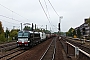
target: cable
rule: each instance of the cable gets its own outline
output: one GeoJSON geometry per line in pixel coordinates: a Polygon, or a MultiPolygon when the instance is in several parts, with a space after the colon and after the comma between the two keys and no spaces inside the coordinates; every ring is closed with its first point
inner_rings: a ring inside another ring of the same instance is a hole
{"type": "MultiPolygon", "coordinates": [[[[46,1],[44,0],[46,7],[49,17],[50,18],[49,12],[47,6],[46,1]]],[[[57,27],[53,25],[56,29],[57,27]]]]}
{"type": "Polygon", "coordinates": [[[58,28],[53,25],[51,23],[43,7],[40,0],[39,1],[39,2],[47,18],[51,26],[54,26],[56,28],[58,28]]]}
{"type": "Polygon", "coordinates": [[[46,7],[49,18],[50,18],[50,16],[47,6],[46,1],[44,0],[46,7]]]}
{"type": "MultiPolygon", "coordinates": [[[[48,1],[55,12],[58,17],[60,17],[58,13],[57,13],[55,9],[51,3],[50,0],[48,0],[48,1]]],[[[57,27],[53,25],[55,27],[58,29],[57,27]]]]}
{"type": "Polygon", "coordinates": [[[1,16],[6,18],[11,19],[15,21],[22,22],[15,19],[2,15],[0,15],[1,16]]]}
{"type": "Polygon", "coordinates": [[[58,16],[60,17],[58,13],[56,11],[50,1],[51,0],[48,0],[51,6],[57,15],[58,16]]]}
{"type": "Polygon", "coordinates": [[[8,10],[13,12],[13,11],[6,7],[0,4],[1,6],[7,9],[8,9],[8,10]]]}
{"type": "MultiPolygon", "coordinates": [[[[5,23],[10,23],[11,26],[13,25],[21,25],[16,23],[8,22],[8,21],[1,19],[0,20],[3,20],[5,23]],[[12,24],[12,25],[11,24],[12,24]]],[[[11,27],[8,27],[8,28],[13,29],[11,27]]],[[[19,30],[19,27],[18,27],[19,30]]],[[[5,27],[5,26],[4,26],[5,27]]],[[[7,27],[7,26],[6,26],[7,27]]],[[[15,26],[16,27],[16,26],[15,26]]]]}
{"type": "MultiPolygon", "coordinates": [[[[16,26],[17,23],[8,22],[8,21],[1,19],[0,20],[2,20],[8,23],[15,24],[16,26]]],[[[19,24],[18,23],[18,25],[19,25],[19,24]]]]}
{"type": "Polygon", "coordinates": [[[22,17],[26,19],[27,21],[28,19],[15,12],[10,9],[6,7],[1,4],[0,3],[1,6],[7,9],[13,13],[17,14],[17,15],[22,17]]]}
{"type": "Polygon", "coordinates": [[[47,15],[42,5],[40,0],[39,1],[39,2],[47,18],[50,24],[51,24],[47,15]]]}

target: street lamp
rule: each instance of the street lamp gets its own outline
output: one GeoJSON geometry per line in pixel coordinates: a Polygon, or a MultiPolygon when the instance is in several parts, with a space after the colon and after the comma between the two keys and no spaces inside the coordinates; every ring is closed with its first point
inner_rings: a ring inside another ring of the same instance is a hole
{"type": "Polygon", "coordinates": [[[59,23],[61,23],[61,18],[62,20],[63,16],[60,16],[59,19],[59,23]]]}

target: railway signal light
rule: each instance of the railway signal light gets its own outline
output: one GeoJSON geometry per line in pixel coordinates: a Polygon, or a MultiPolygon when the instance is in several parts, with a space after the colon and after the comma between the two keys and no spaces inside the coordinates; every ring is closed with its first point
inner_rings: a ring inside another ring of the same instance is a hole
{"type": "Polygon", "coordinates": [[[32,24],[32,32],[33,30],[33,22],[32,24]]]}
{"type": "Polygon", "coordinates": [[[58,29],[60,32],[60,22],[58,25],[58,29]]]}
{"type": "Polygon", "coordinates": [[[35,31],[36,29],[36,23],[35,25],[35,31]]]}

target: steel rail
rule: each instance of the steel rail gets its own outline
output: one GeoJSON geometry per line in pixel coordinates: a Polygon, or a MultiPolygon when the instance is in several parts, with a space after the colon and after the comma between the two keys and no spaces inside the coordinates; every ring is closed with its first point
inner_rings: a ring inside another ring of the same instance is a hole
{"type": "Polygon", "coordinates": [[[56,59],[55,58],[56,50],[56,38],[55,40],[55,44],[53,56],[52,60],[56,59]]]}
{"type": "MultiPolygon", "coordinates": [[[[43,59],[50,48],[55,38],[54,38],[51,43],[50,43],[48,47],[40,59],[40,60],[44,60],[43,59]]],[[[54,60],[56,48],[56,45],[55,47],[56,43],[55,43],[54,47],[54,51],[52,56],[52,60],[54,60]]],[[[56,40],[55,39],[55,41],[56,41],[56,40]]]]}
{"type": "Polygon", "coordinates": [[[24,51],[25,53],[25,50],[21,51],[23,50],[17,49],[16,50],[10,53],[8,53],[0,57],[0,60],[7,59],[5,60],[9,60],[23,53],[24,51]]]}
{"type": "MultiPolygon", "coordinates": [[[[20,51],[20,49],[18,49],[12,52],[8,53],[7,53],[4,55],[0,57],[1,60],[2,58],[14,53],[18,51],[20,51]]],[[[9,51],[8,50],[8,52],[9,52],[9,51]]]]}

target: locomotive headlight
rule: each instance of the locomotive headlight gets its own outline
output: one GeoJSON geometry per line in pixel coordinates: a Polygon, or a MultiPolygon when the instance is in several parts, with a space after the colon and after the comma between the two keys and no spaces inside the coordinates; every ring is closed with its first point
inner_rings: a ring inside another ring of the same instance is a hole
{"type": "Polygon", "coordinates": [[[18,44],[21,44],[23,42],[20,40],[18,40],[18,44]]]}
{"type": "Polygon", "coordinates": [[[28,42],[30,42],[29,40],[28,42]]]}

